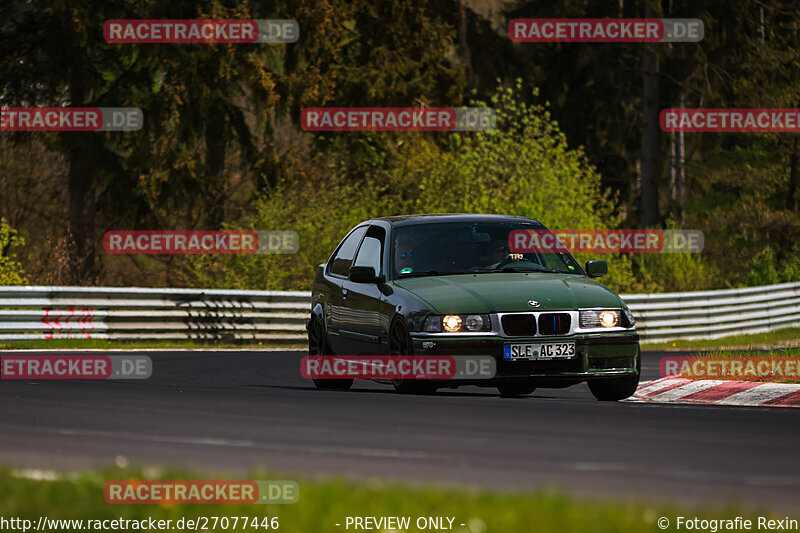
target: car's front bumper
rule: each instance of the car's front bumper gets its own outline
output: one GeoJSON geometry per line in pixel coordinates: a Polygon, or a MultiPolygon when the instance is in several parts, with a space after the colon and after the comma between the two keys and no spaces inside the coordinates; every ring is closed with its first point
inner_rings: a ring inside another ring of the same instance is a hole
{"type": "Polygon", "coordinates": [[[489,384],[498,380],[515,379],[534,379],[543,386],[550,382],[555,386],[572,384],[590,379],[636,375],[639,355],[639,337],[635,330],[621,332],[581,334],[565,336],[508,337],[492,335],[480,336],[473,335],[462,337],[454,335],[445,337],[411,333],[414,353],[420,355],[448,355],[452,356],[489,355],[495,359],[497,372],[495,377],[486,383],[475,382],[475,384],[489,384]],[[545,342],[575,342],[575,355],[568,359],[542,360],[508,360],[503,357],[504,345],[512,343],[541,343],[545,342]]]}

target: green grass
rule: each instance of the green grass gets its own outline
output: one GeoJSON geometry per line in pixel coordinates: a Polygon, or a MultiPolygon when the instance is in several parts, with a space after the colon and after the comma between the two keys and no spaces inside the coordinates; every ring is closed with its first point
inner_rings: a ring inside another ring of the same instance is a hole
{"type": "Polygon", "coordinates": [[[642,342],[641,346],[643,350],[695,349],[738,349],[761,348],[800,345],[800,328],[785,328],[770,332],[747,335],[738,335],[710,340],[679,340],[666,342],[652,343],[642,342]]]}
{"type": "Polygon", "coordinates": [[[105,349],[109,350],[120,349],[248,349],[280,348],[293,350],[307,348],[305,341],[299,341],[295,343],[288,341],[207,341],[185,340],[143,341],[114,341],[98,339],[55,339],[51,340],[38,340],[6,341],[0,342],[0,350],[29,349],[45,350],[50,349],[105,349]]]}
{"type": "MultiPolygon", "coordinates": [[[[254,349],[265,348],[280,348],[288,350],[306,349],[306,341],[231,341],[227,340],[215,341],[186,340],[142,341],[113,341],[98,339],[54,339],[49,340],[9,341],[0,342],[0,350],[89,349],[120,350],[131,350],[147,348],[177,349],[213,349],[240,348],[254,349]]],[[[800,328],[787,328],[764,333],[759,333],[752,335],[737,335],[711,340],[680,340],[665,342],[642,342],[642,350],[719,350],[730,349],[741,350],[800,345],[800,328]]]]}
{"type": "Polygon", "coordinates": [[[718,358],[724,357],[728,358],[733,357],[743,358],[756,357],[763,358],[765,357],[800,358],[800,348],[796,347],[789,347],[785,348],[749,349],[745,350],[719,349],[714,349],[695,354],[695,355],[711,358],[715,357],[718,358]]]}
{"type": "MultiPolygon", "coordinates": [[[[278,517],[281,531],[296,533],[344,532],[346,516],[411,516],[413,524],[417,517],[440,516],[455,517],[453,533],[529,532],[546,533],[641,533],[661,531],[657,524],[658,517],[668,517],[673,532],[676,516],[730,518],[740,515],[750,518],[771,513],[755,509],[743,511],[740,506],[731,505],[714,509],[707,506],[692,510],[668,505],[629,500],[613,500],[601,493],[593,500],[576,499],[554,491],[520,492],[503,492],[440,488],[432,486],[414,487],[384,483],[376,479],[359,482],[337,480],[309,481],[284,475],[276,477],[256,472],[249,479],[295,479],[299,484],[299,502],[286,505],[115,505],[107,504],[103,497],[103,485],[106,480],[143,479],[142,471],[112,469],[78,474],[74,478],[45,481],[16,478],[9,469],[0,469],[0,516],[26,518],[37,522],[39,515],[54,519],[171,519],[220,516],[278,517]]],[[[145,470],[147,478],[170,479],[201,479],[176,470],[162,472],[145,470]]],[[[413,525],[407,531],[419,531],[413,525]]],[[[246,531],[260,531],[248,527],[246,531]]]]}
{"type": "MultiPolygon", "coordinates": [[[[262,348],[279,348],[293,350],[306,348],[306,341],[202,341],[198,340],[130,341],[113,341],[97,339],[55,339],[51,340],[11,341],[0,342],[0,349],[148,349],[214,349],[237,348],[257,349],[262,348]]],[[[680,340],[658,343],[648,343],[644,341],[641,345],[643,350],[698,350],[763,348],[800,345],[800,328],[787,328],[770,332],[750,335],[738,335],[712,340],[680,340]]]]}

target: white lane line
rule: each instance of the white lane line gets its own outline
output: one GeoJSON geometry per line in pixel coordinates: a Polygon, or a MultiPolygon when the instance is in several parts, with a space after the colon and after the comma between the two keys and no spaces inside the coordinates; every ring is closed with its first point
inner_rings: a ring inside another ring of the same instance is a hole
{"type": "Polygon", "coordinates": [[[744,483],[749,485],[766,487],[785,486],[800,486],[800,477],[784,476],[754,477],[752,476],[744,478],[744,483]]]}
{"type": "Polygon", "coordinates": [[[574,463],[566,463],[566,467],[573,470],[591,472],[601,472],[624,471],[629,471],[634,469],[631,465],[620,463],[585,462],[578,462],[574,463]]]}
{"type": "Polygon", "coordinates": [[[74,430],[70,429],[59,429],[55,431],[58,435],[71,436],[86,436],[116,438],[154,442],[159,442],[185,444],[191,444],[215,446],[242,447],[253,447],[255,442],[247,440],[234,440],[204,437],[176,437],[119,432],[103,431],[74,430]]]}
{"type": "Polygon", "coordinates": [[[649,401],[658,402],[667,402],[676,401],[690,395],[719,385],[726,382],[718,380],[703,380],[701,381],[693,381],[665,392],[657,394],[648,398],[649,401]]]}
{"type": "Polygon", "coordinates": [[[259,443],[249,440],[233,440],[205,437],[179,437],[120,432],[59,429],[54,433],[64,436],[83,436],[113,438],[138,441],[198,445],[247,448],[258,449],[277,452],[294,452],[314,454],[328,454],[367,457],[402,459],[428,459],[432,457],[428,454],[423,452],[383,448],[377,449],[371,448],[295,445],[283,445],[271,443],[259,443]]]}
{"type": "Polygon", "coordinates": [[[719,400],[713,403],[719,405],[759,405],[768,401],[800,390],[800,386],[793,384],[764,383],[748,390],[739,392],[728,397],[719,400]]]}

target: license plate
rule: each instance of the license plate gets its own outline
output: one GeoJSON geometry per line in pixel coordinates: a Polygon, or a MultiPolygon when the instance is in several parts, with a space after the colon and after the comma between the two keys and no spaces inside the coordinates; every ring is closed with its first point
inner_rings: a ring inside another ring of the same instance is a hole
{"type": "Polygon", "coordinates": [[[563,342],[561,343],[530,343],[508,344],[504,344],[504,358],[511,360],[534,359],[534,360],[561,359],[567,359],[575,357],[575,342],[563,342]]]}

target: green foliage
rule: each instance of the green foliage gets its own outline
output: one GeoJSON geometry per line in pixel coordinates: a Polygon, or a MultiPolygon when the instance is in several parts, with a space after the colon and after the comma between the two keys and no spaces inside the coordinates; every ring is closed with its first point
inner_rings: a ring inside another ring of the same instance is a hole
{"type": "MultiPolygon", "coordinates": [[[[248,227],[257,230],[296,230],[300,237],[300,251],[292,256],[232,256],[221,258],[201,258],[194,261],[190,281],[199,286],[263,289],[309,289],[315,266],[325,261],[341,238],[357,223],[368,218],[400,214],[453,212],[510,214],[536,218],[552,228],[615,228],[619,222],[612,199],[601,189],[599,175],[587,164],[582,150],[569,148],[566,139],[543,105],[527,105],[521,101],[522,87],[519,83],[515,89],[500,89],[489,105],[497,111],[498,126],[496,130],[471,134],[439,134],[453,136],[445,140],[416,133],[399,134],[393,144],[400,148],[377,157],[380,166],[365,166],[357,170],[360,175],[337,175],[321,182],[296,184],[286,183],[261,197],[248,227]]],[[[611,267],[607,283],[620,290],[632,288],[630,262],[623,256],[610,257],[611,267]]],[[[384,135],[379,134],[363,136],[368,139],[384,135]]]]}
{"type": "Polygon", "coordinates": [[[714,286],[717,275],[714,268],[705,261],[701,254],[679,253],[648,254],[643,253],[634,255],[632,259],[633,269],[636,274],[637,284],[636,292],[649,293],[698,291],[714,286]]]}
{"type": "MultiPolygon", "coordinates": [[[[6,3],[0,29],[0,105],[136,106],[145,112],[141,131],[91,134],[8,133],[0,167],[0,208],[30,243],[20,258],[31,280],[46,283],[52,271],[63,270],[73,282],[112,284],[172,284],[185,259],[167,256],[135,257],[103,255],[97,244],[108,229],[215,229],[225,226],[299,230],[304,248],[294,257],[193,258],[187,282],[207,286],[306,288],[313,269],[355,222],[370,216],[402,213],[459,211],[515,214],[536,217],[553,229],[637,227],[642,113],[642,45],[635,43],[604,46],[514,43],[507,36],[508,19],[531,17],[643,17],[644,2],[503,2],[490,14],[476,3],[415,0],[283,0],[142,2],[119,0],[109,2],[32,0],[6,3]],[[472,134],[306,133],[298,125],[302,108],[321,106],[461,106],[470,95],[499,110],[498,131],[472,134]],[[295,18],[302,29],[299,41],[289,46],[107,44],[100,29],[106,20],[122,17],[127,18],[295,18]],[[52,245],[68,241],[66,265],[59,266],[52,245]],[[72,168],[71,191],[54,188],[72,168]],[[69,238],[63,225],[41,221],[73,220],[69,238]],[[23,203],[7,191],[25,191],[23,203]],[[516,88],[495,92],[499,84],[516,88]]],[[[609,276],[601,280],[621,292],[693,290],[800,279],[800,173],[796,172],[800,143],[793,133],[686,134],[685,191],[666,179],[667,157],[659,190],[662,213],[706,234],[703,254],[578,257],[609,260],[609,276]],[[729,268],[732,252],[741,268],[729,268]]],[[[648,45],[659,58],[660,107],[797,107],[800,103],[800,48],[796,47],[798,15],[794,0],[677,0],[650,6],[662,17],[702,17],[707,31],[702,42],[648,45]]],[[[676,135],[661,134],[661,155],[668,154],[676,135]]]]}
{"type": "Polygon", "coordinates": [[[752,286],[776,284],[779,282],[779,276],[775,266],[775,256],[771,249],[767,248],[757,255],[750,263],[745,282],[748,286],[752,286]]]}
{"type": "Polygon", "coordinates": [[[12,254],[15,247],[23,246],[25,244],[23,239],[17,237],[16,231],[9,226],[5,218],[0,218],[0,286],[17,285],[23,285],[26,283],[25,274],[19,262],[15,260],[12,254]]]}
{"type": "Polygon", "coordinates": [[[779,260],[773,250],[768,247],[759,252],[746,266],[747,267],[744,282],[745,286],[751,286],[768,285],[780,283],[800,281],[800,255],[794,254],[788,256],[782,260],[779,260]]]}
{"type": "Polygon", "coordinates": [[[212,287],[267,290],[309,290],[315,266],[325,261],[336,245],[353,226],[366,219],[387,214],[390,204],[379,188],[368,183],[356,185],[334,178],[323,184],[310,182],[297,185],[283,183],[257,201],[255,214],[247,229],[260,230],[292,230],[298,233],[300,240],[300,250],[294,255],[258,255],[200,256],[193,258],[189,282],[199,287],[212,287]]]}
{"type": "MultiPolygon", "coordinates": [[[[334,530],[333,526],[356,509],[365,516],[384,516],[415,517],[438,516],[459,517],[451,530],[458,533],[479,533],[535,530],[539,533],[557,533],[583,531],[595,533],[656,533],[660,531],[656,523],[659,516],[697,516],[702,519],[742,515],[755,523],[758,512],[734,504],[710,506],[694,509],[637,500],[616,500],[599,491],[579,500],[552,490],[527,491],[460,489],[430,484],[424,486],[382,482],[378,477],[356,482],[337,478],[321,480],[310,479],[289,473],[288,478],[298,482],[300,501],[291,505],[209,504],[109,505],[103,501],[104,483],[114,480],[203,480],[203,475],[177,468],[139,467],[108,468],[57,475],[53,479],[33,479],[23,471],[14,471],[7,467],[0,470],[0,516],[17,517],[35,522],[44,515],[51,520],[84,520],[83,527],[89,529],[88,521],[121,519],[143,521],[171,520],[172,527],[182,518],[196,521],[200,517],[209,517],[208,525],[215,523],[215,517],[225,517],[233,531],[235,517],[256,518],[258,524],[266,517],[277,517],[280,526],[277,530],[304,533],[334,530]]],[[[256,470],[243,479],[266,480],[280,478],[275,472],[256,470]]],[[[241,519],[235,530],[264,530],[250,527],[243,528],[241,519]]],[[[413,517],[409,531],[416,525],[413,517]]],[[[129,525],[125,529],[138,530],[129,525]]]]}

